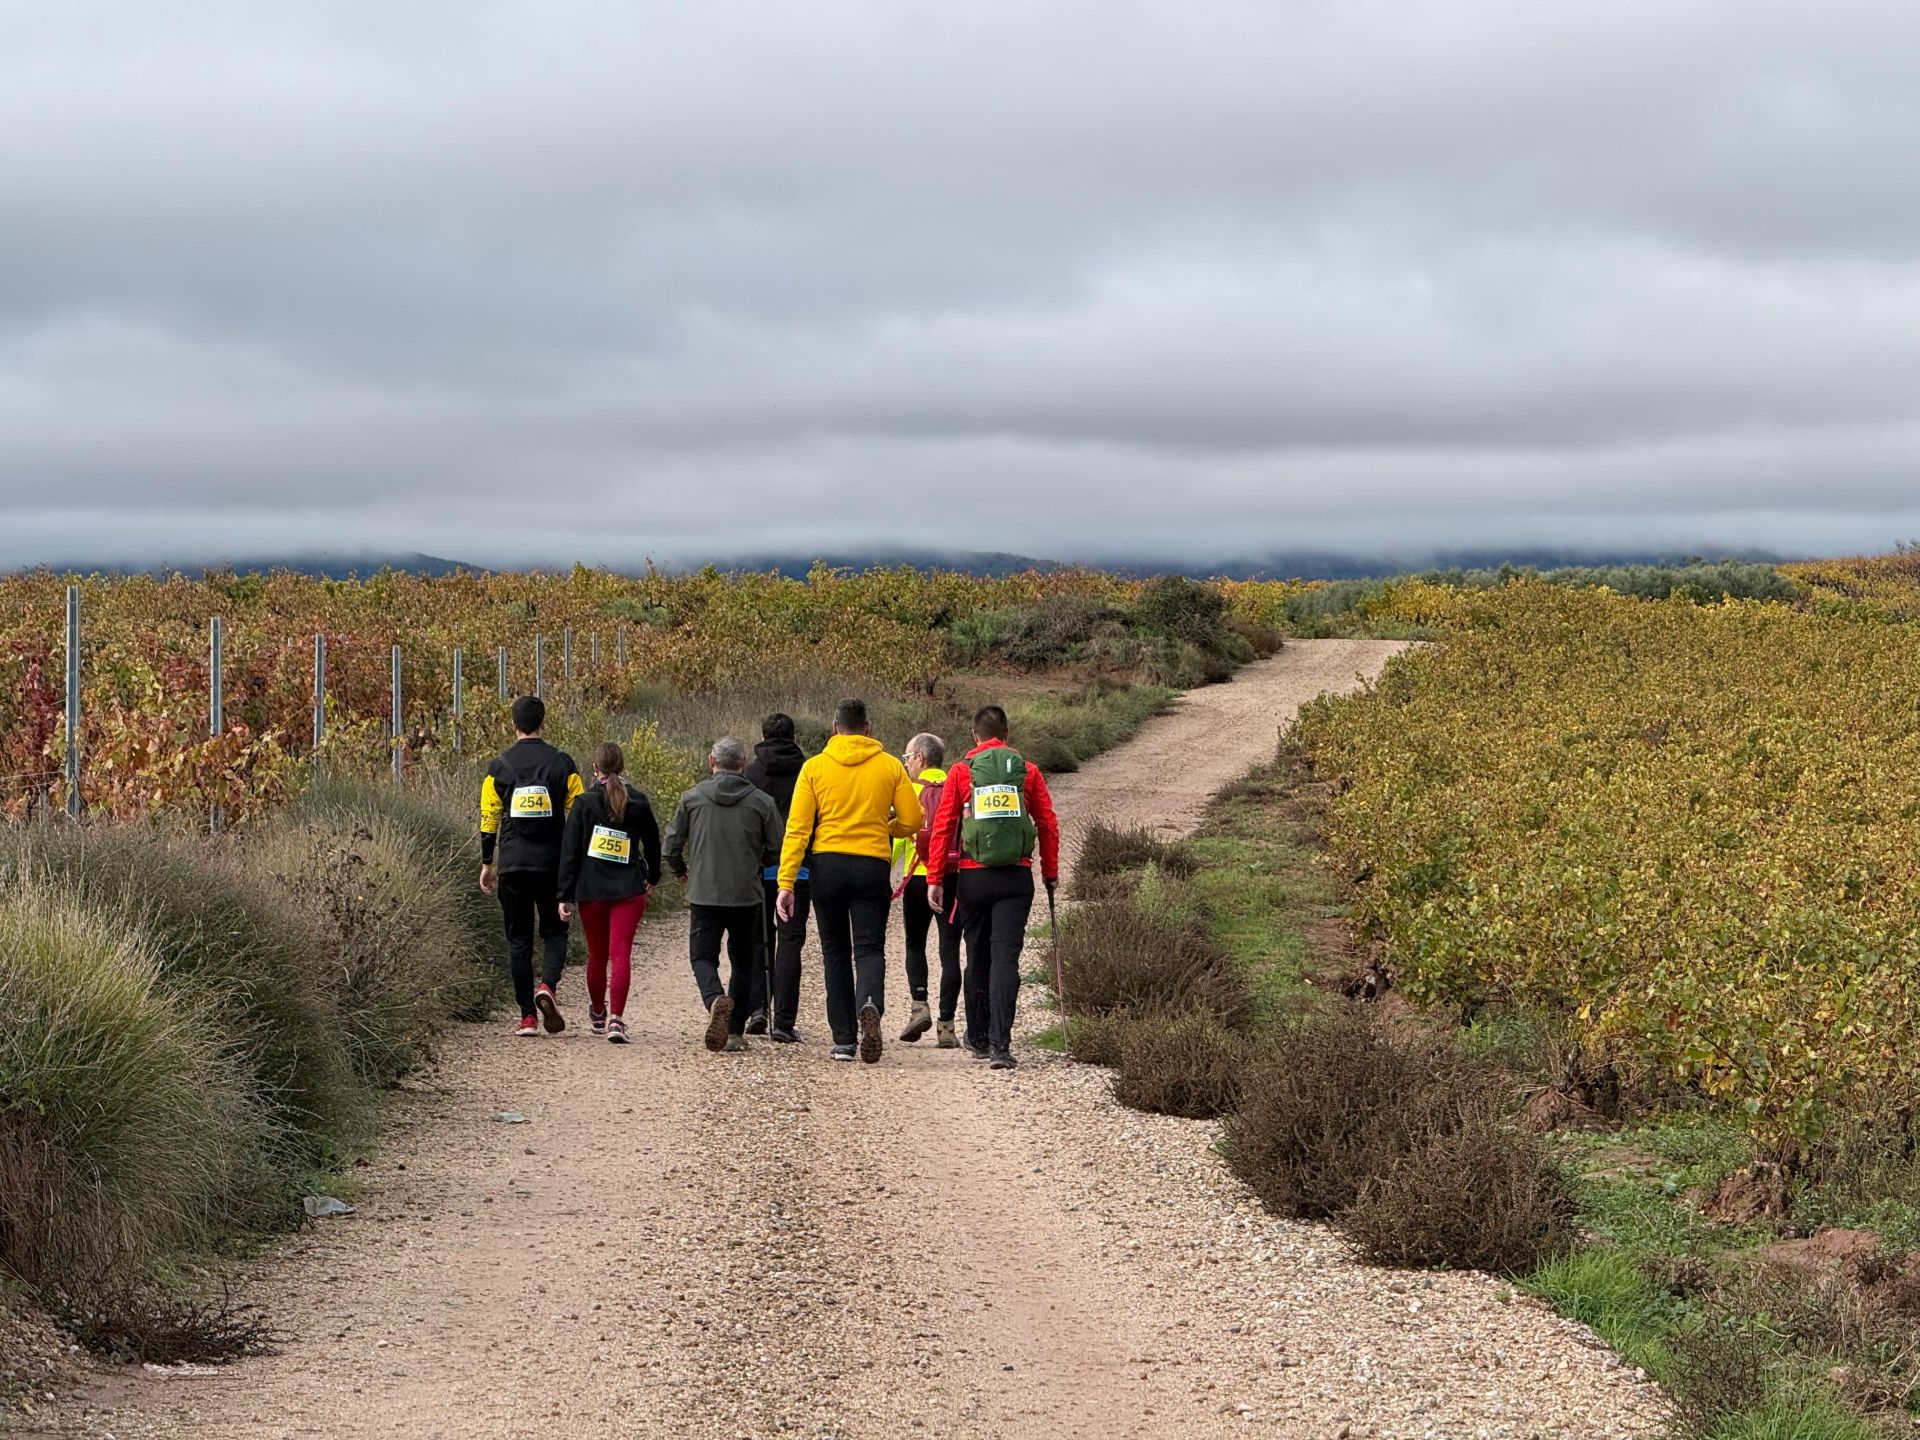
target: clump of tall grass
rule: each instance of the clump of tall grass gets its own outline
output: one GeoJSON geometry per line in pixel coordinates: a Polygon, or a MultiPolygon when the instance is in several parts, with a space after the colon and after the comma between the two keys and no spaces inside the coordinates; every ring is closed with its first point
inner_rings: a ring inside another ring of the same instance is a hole
{"type": "Polygon", "coordinates": [[[165,984],[155,947],[117,915],[91,909],[15,865],[6,871],[0,897],[0,1035],[0,1266],[52,1295],[115,1269],[137,1268],[210,1243],[229,1214],[230,1197],[255,1165],[250,1153],[265,1127],[258,1098],[211,1013],[210,1001],[165,984]]]}
{"type": "Polygon", "coordinates": [[[355,1072],[368,1084],[390,1085],[429,1054],[435,1029],[451,1014],[484,1011],[495,981],[475,963],[474,936],[463,913],[462,883],[472,883],[454,859],[420,843],[414,833],[375,804],[342,799],[305,812],[302,824],[275,827],[251,839],[244,852],[252,872],[279,885],[289,910],[326,937],[323,982],[340,1022],[355,1072]]]}

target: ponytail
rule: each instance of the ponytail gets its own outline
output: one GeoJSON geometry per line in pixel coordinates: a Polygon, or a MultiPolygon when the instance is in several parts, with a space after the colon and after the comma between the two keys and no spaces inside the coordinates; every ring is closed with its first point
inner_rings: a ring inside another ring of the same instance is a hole
{"type": "Polygon", "coordinates": [[[610,817],[617,824],[623,821],[629,792],[623,778],[624,766],[624,754],[618,745],[610,741],[601,744],[596,750],[592,764],[603,778],[602,782],[607,798],[610,817]]]}

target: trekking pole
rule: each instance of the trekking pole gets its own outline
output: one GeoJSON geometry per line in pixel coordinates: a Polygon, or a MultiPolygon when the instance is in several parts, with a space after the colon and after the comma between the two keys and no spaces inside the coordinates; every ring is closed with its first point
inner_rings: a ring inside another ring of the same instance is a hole
{"type": "Polygon", "coordinates": [[[1068,1045],[1068,1013],[1065,999],[1063,961],[1058,935],[1057,908],[1054,893],[1049,888],[1048,897],[1050,942],[1056,986],[1056,999],[1059,1010],[1063,1052],[1070,1056],[1068,1045]]]}

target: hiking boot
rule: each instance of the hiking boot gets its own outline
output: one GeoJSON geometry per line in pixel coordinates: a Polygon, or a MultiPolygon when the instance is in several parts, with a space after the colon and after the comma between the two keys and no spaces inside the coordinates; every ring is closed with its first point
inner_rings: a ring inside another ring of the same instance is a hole
{"type": "Polygon", "coordinates": [[[740,1035],[730,1035],[723,1046],[723,1053],[744,1053],[748,1051],[749,1047],[744,1037],[740,1035]]]}
{"type": "Polygon", "coordinates": [[[607,1033],[608,1023],[608,1013],[603,1009],[594,1009],[590,1003],[588,1015],[590,1031],[593,1035],[599,1036],[607,1033]]]}
{"type": "Polygon", "coordinates": [[[878,1008],[871,1000],[861,1010],[859,1018],[859,1053],[861,1061],[867,1064],[877,1063],[882,1055],[883,1045],[880,1029],[881,1014],[878,1008]]]}
{"type": "Polygon", "coordinates": [[[744,1026],[744,1033],[750,1035],[762,1035],[767,1033],[769,1028],[767,1012],[763,1009],[757,1009],[748,1016],[744,1026]]]}
{"type": "Polygon", "coordinates": [[[522,1017],[517,1027],[513,1033],[518,1038],[537,1038],[541,1032],[538,1016],[529,1014],[522,1017]]]}
{"type": "Polygon", "coordinates": [[[929,1006],[925,1001],[917,1000],[913,1002],[909,1021],[898,1037],[901,1041],[911,1043],[915,1042],[933,1028],[934,1023],[929,1006]]]}
{"type": "Polygon", "coordinates": [[[731,998],[723,994],[714,999],[709,1009],[709,1018],[704,1035],[704,1044],[709,1051],[719,1053],[724,1049],[729,1035],[730,1023],[733,1008],[731,998]]]}
{"type": "Polygon", "coordinates": [[[768,1031],[768,1038],[776,1043],[787,1044],[800,1044],[800,1037],[795,1029],[788,1027],[773,1026],[768,1031]]]}
{"type": "Polygon", "coordinates": [[[959,1048],[960,1042],[958,1038],[955,1026],[952,1022],[940,1022],[937,1031],[937,1048],[944,1049],[959,1048]]]}
{"type": "Polygon", "coordinates": [[[1017,1064],[1009,1049],[996,1049],[991,1052],[989,1068],[993,1070],[1012,1070],[1017,1064]]]}
{"type": "Polygon", "coordinates": [[[629,1043],[627,1024],[621,1016],[613,1016],[605,1021],[606,1037],[610,1043],[624,1045],[629,1043]]]}
{"type": "Polygon", "coordinates": [[[558,1008],[554,994],[550,986],[543,982],[536,988],[535,1005],[545,1029],[549,1033],[559,1033],[565,1029],[565,1022],[558,1008]]]}
{"type": "Polygon", "coordinates": [[[837,1062],[852,1062],[855,1058],[855,1045],[834,1045],[829,1053],[830,1060],[837,1062]]]}

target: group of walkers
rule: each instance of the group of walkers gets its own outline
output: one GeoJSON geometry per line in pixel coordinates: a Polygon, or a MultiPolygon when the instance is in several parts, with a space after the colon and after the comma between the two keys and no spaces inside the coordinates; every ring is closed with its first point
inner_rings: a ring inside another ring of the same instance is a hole
{"type": "Polygon", "coordinates": [[[687,888],[690,964],[707,1017],[704,1042],[714,1052],[744,1052],[749,1034],[796,1045],[802,955],[810,915],[820,948],[832,1060],[876,1062],[882,1057],[888,921],[894,901],[901,901],[911,1012],[899,1039],[913,1043],[935,1029],[938,1048],[964,1048],[996,1069],[1010,1069],[1021,952],[1036,896],[1035,861],[1051,906],[1059,870],[1059,827],[1041,771],[1009,745],[1007,713],[995,704],[973,715],[973,747],[948,769],[941,737],[917,734],[896,758],[875,738],[864,701],[841,702],[825,749],[810,760],[799,747],[791,716],[769,715],[753,755],[733,736],[712,744],[707,778],[679,797],[663,838],[649,797],[625,782],[622,749],[609,741],[596,748],[588,786],[570,757],[543,739],[545,704],[528,695],[512,706],[516,742],[491,762],[480,793],[481,889],[500,898],[519,1017],[516,1035],[534,1037],[566,1028],[556,997],[576,910],[587,942],[588,1017],[592,1033],[625,1044],[632,944],[652,889],[669,869],[687,888]],[[929,959],[930,938],[940,961],[936,1013],[929,959]],[[730,966],[726,985],[719,976],[723,949],[730,966]]]}

